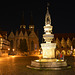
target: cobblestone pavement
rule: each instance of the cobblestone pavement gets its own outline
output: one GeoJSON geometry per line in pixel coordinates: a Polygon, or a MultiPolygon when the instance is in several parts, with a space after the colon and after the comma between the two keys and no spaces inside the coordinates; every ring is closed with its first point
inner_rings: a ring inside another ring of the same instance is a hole
{"type": "Polygon", "coordinates": [[[66,57],[67,62],[71,65],[72,65],[73,68],[68,70],[52,71],[50,70],[44,71],[46,70],[40,70],[42,71],[38,70],[29,69],[25,66],[28,65],[30,65],[31,61],[32,60],[39,59],[36,57],[11,57],[1,58],[0,56],[0,75],[75,75],[75,57],[66,57]]]}

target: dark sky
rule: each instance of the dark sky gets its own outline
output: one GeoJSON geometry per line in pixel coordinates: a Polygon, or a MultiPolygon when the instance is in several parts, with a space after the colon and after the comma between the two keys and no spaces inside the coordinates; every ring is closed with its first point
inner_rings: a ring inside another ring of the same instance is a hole
{"type": "Polygon", "coordinates": [[[40,38],[42,38],[43,31],[43,27],[45,24],[44,20],[45,18],[47,3],[48,2],[50,3],[49,10],[49,11],[51,15],[53,29],[53,33],[75,33],[75,5],[73,0],[68,1],[70,0],[65,1],[67,0],[25,0],[22,2],[23,1],[17,2],[8,2],[10,3],[5,2],[1,3],[3,2],[0,2],[0,26],[3,30],[12,31],[10,30],[16,31],[19,27],[21,23],[22,15],[23,10],[24,12],[24,14],[25,22],[27,26],[27,29],[29,24],[30,24],[30,18],[31,12],[32,10],[33,17],[35,28],[36,29],[38,29],[40,38]]]}

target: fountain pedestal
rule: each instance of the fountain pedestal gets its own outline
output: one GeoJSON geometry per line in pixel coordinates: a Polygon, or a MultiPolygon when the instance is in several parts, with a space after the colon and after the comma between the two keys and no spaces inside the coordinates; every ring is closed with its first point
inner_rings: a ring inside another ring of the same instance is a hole
{"type": "Polygon", "coordinates": [[[56,43],[42,43],[41,45],[43,52],[43,58],[55,58],[55,53],[56,43]]]}

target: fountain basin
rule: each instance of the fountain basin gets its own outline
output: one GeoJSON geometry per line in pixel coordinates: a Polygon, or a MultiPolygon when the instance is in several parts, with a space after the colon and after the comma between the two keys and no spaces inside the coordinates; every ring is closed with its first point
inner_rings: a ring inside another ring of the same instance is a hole
{"type": "Polygon", "coordinates": [[[67,65],[67,62],[63,60],[53,59],[40,59],[42,60],[37,60],[31,61],[31,66],[27,65],[27,68],[35,69],[40,70],[59,70],[66,69],[70,69],[72,67],[69,65],[67,65]]]}
{"type": "Polygon", "coordinates": [[[67,66],[67,65],[66,61],[60,60],[59,61],[56,59],[40,59],[42,60],[37,60],[31,61],[31,66],[38,67],[44,68],[42,67],[46,68],[44,67],[51,68],[58,67],[62,67],[67,66]]]}

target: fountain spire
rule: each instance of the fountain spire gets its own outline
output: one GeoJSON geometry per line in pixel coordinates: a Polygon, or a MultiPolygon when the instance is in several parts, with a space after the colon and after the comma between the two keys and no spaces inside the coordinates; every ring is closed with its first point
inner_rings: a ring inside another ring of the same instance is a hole
{"type": "Polygon", "coordinates": [[[52,34],[53,25],[52,27],[51,24],[51,15],[50,17],[48,6],[47,7],[47,11],[45,17],[45,23],[44,30],[45,34],[43,34],[43,38],[44,38],[46,43],[42,43],[41,45],[43,52],[43,58],[55,58],[55,53],[56,43],[51,43],[52,39],[53,41],[54,35],[55,34],[52,34]]]}
{"type": "Polygon", "coordinates": [[[48,9],[49,4],[47,4],[47,11],[45,17],[45,25],[46,25],[50,24],[51,26],[51,17],[49,13],[49,7],[48,9]]]}

